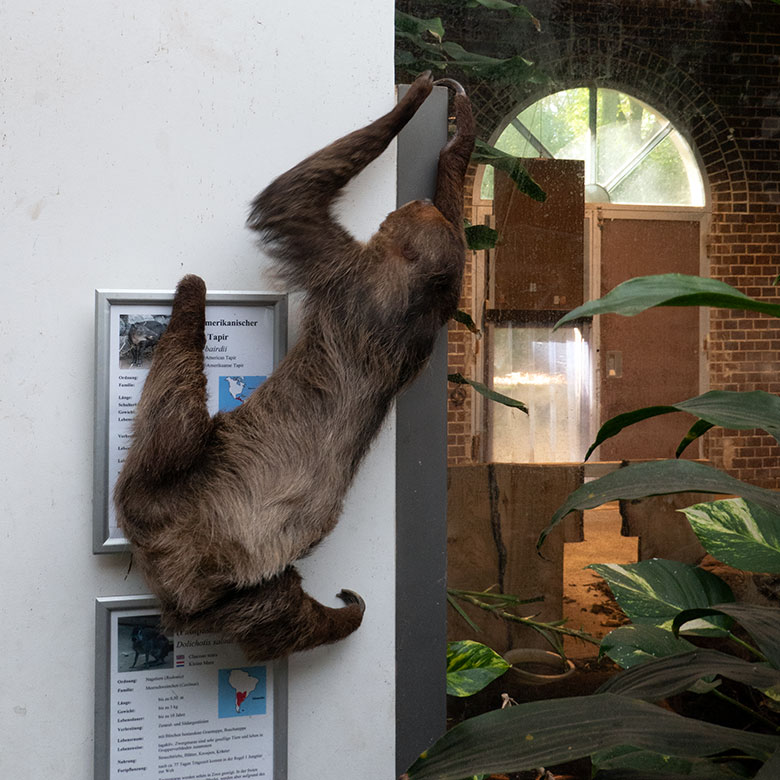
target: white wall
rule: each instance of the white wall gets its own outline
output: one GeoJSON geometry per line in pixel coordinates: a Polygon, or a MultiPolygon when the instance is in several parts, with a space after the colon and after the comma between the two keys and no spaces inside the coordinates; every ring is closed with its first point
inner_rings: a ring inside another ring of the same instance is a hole
{"type": "MultiPolygon", "coordinates": [[[[0,401],[0,553],[4,672],[0,695],[0,777],[83,780],[92,776],[94,598],[146,592],[134,572],[126,580],[127,555],[91,555],[93,360],[93,292],[95,288],[171,289],[185,271],[202,275],[211,289],[268,289],[252,238],[243,226],[248,200],[278,173],[318,147],[382,113],[393,103],[392,0],[333,0],[327,3],[234,0],[218,3],[201,0],[45,0],[5,0],[0,7],[0,313],[3,377],[0,401]]],[[[290,667],[290,779],[392,777],[394,766],[394,433],[392,419],[369,455],[337,532],[302,566],[309,591],[330,604],[341,586],[360,590],[369,605],[362,629],[345,642],[293,658],[290,667]]],[[[394,159],[390,152],[356,182],[344,204],[360,237],[370,234],[394,201],[394,159]]]]}

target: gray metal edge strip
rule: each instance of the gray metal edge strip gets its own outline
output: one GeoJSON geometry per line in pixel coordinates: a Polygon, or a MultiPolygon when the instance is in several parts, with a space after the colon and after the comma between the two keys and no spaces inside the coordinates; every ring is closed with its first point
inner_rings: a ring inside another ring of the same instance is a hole
{"type": "MultiPolygon", "coordinates": [[[[426,370],[398,398],[396,406],[397,437],[396,454],[396,776],[404,772],[420,753],[445,731],[446,718],[446,409],[447,336],[444,328],[426,370]]],[[[433,93],[398,137],[398,206],[413,199],[433,198],[439,151],[446,141],[448,94],[446,87],[435,87],[433,93]]],[[[399,87],[399,98],[406,88],[399,87]]]]}

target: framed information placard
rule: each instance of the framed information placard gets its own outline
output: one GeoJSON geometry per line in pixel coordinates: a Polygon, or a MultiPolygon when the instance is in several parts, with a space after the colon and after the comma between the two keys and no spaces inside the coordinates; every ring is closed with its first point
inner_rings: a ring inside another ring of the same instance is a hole
{"type": "Polygon", "coordinates": [[[156,599],[147,595],[96,599],[96,661],[95,780],[161,780],[282,780],[286,779],[287,679],[286,661],[249,665],[239,647],[216,634],[166,634],[161,630],[156,599]]]}
{"type": "MultiPolygon", "coordinates": [[[[95,403],[93,553],[125,551],[130,547],[117,525],[112,499],[112,493],[131,441],[133,417],[156,345],[170,318],[173,292],[96,290],[96,386],[95,403]]],[[[207,294],[205,364],[209,410],[213,414],[234,409],[274,370],[285,351],[287,335],[287,300],[284,294],[237,292],[211,292],[207,294]]]]}

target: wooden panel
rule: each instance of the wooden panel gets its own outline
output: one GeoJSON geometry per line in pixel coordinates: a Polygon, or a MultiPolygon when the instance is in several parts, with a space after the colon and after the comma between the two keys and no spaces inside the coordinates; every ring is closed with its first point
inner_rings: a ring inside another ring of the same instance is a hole
{"type": "Polygon", "coordinates": [[[681,493],[633,500],[623,500],[619,501],[623,536],[639,536],[638,549],[638,560],[645,560],[656,557],[674,560],[693,565],[698,564],[704,557],[706,553],[692,529],[685,515],[677,510],[690,506],[696,503],[715,500],[715,495],[698,493],[681,493]]]}
{"type": "MultiPolygon", "coordinates": [[[[538,615],[541,620],[550,621],[562,618],[563,574],[563,542],[582,539],[582,513],[574,513],[548,537],[540,557],[535,548],[536,540],[554,512],[572,491],[583,483],[582,464],[481,464],[474,466],[456,466],[448,468],[448,585],[465,590],[481,590],[503,585],[503,591],[525,597],[544,596],[544,602],[520,606],[516,613],[523,615],[538,615]]],[[[502,621],[475,607],[466,606],[465,610],[483,631],[476,633],[450,609],[448,620],[448,639],[473,639],[487,644],[502,653],[513,647],[547,647],[547,642],[531,629],[502,621]]]]}
{"type": "MultiPolygon", "coordinates": [[[[699,309],[670,307],[649,310],[633,317],[606,315],[601,317],[600,359],[601,363],[601,423],[620,413],[646,406],[675,403],[699,394],[699,309]],[[608,363],[612,354],[618,355],[622,364],[622,376],[609,376],[608,363]]],[[[699,223],[694,221],[621,220],[604,220],[602,230],[601,295],[631,277],[674,272],[695,275],[699,274],[699,223]]],[[[632,426],[600,446],[600,460],[632,460],[672,457],[677,445],[695,419],[682,413],[657,417],[632,426]]],[[[686,457],[698,458],[698,448],[695,444],[686,452],[686,457]]]]}
{"type": "Polygon", "coordinates": [[[495,299],[492,303],[493,308],[567,311],[581,304],[583,299],[584,205],[584,162],[577,160],[528,159],[523,162],[532,177],[547,192],[547,201],[540,203],[519,192],[507,175],[497,171],[495,175],[494,208],[500,240],[495,252],[495,299]]]}

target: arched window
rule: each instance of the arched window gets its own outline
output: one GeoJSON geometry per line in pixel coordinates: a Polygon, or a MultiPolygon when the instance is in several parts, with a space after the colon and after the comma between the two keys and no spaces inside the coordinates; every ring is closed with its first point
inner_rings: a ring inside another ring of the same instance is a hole
{"type": "MultiPolygon", "coordinates": [[[[579,159],[585,162],[586,201],[626,204],[705,206],[705,196],[700,170],[690,146],[666,117],[640,100],[618,90],[592,87],[578,87],[557,92],[534,102],[509,122],[495,143],[497,148],[519,157],[541,157],[561,159],[579,159]]],[[[481,193],[483,198],[493,198],[493,169],[488,167],[484,174],[481,193]]]]}

